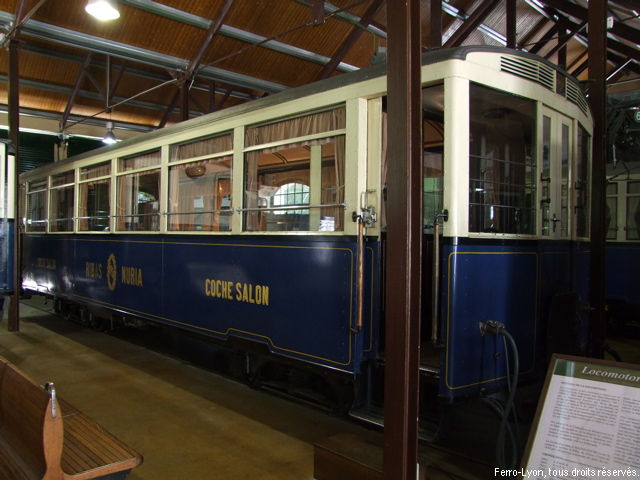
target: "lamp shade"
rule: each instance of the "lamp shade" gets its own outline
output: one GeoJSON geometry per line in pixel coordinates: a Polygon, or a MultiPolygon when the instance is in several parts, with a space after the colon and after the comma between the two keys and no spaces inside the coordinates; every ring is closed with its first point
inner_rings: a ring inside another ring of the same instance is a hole
{"type": "Polygon", "coordinates": [[[113,144],[117,142],[117,140],[113,132],[113,123],[111,122],[107,122],[107,131],[105,135],[101,141],[105,144],[113,144]]]}
{"type": "Polygon", "coordinates": [[[104,21],[113,20],[119,18],[120,14],[113,1],[111,0],[88,0],[88,1],[85,7],[85,11],[99,20],[104,21]]]}

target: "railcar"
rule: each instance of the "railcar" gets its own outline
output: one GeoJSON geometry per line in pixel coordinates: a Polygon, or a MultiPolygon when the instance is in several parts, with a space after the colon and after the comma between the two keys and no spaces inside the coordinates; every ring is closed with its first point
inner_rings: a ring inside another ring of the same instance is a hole
{"type": "Polygon", "coordinates": [[[640,270],[640,164],[626,162],[609,166],[607,172],[606,203],[606,219],[607,223],[606,240],[606,278],[605,287],[609,324],[614,333],[621,333],[625,330],[629,333],[637,335],[640,324],[640,278],[637,274],[640,270]]]}
{"type": "MultiPolygon", "coordinates": [[[[357,402],[370,403],[384,372],[385,287],[402,292],[404,285],[385,286],[386,172],[393,153],[387,150],[386,79],[383,64],[195,118],[142,136],[29,171],[21,176],[25,204],[22,282],[24,290],[56,297],[58,304],[74,303],[121,318],[135,318],[182,329],[233,345],[258,346],[273,358],[349,377],[357,387],[357,402]]],[[[568,321],[557,314],[588,300],[590,152],[592,122],[585,96],[576,80],[545,60],[523,52],[487,47],[466,47],[424,54],[422,71],[424,228],[421,372],[435,387],[438,397],[450,401],[500,390],[507,384],[506,344],[491,331],[508,331],[517,344],[520,376],[534,376],[546,367],[547,356],[554,351],[582,352],[587,342],[586,316],[578,307],[568,321]]],[[[247,354],[247,371],[256,370],[251,356],[247,354]]]]}

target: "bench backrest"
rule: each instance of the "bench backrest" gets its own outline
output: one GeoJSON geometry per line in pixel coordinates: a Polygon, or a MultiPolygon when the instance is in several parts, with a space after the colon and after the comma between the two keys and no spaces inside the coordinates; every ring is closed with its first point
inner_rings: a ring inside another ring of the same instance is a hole
{"type": "Polygon", "coordinates": [[[0,436],[4,444],[8,445],[16,463],[36,477],[46,480],[59,480],[63,478],[61,463],[63,443],[63,431],[62,416],[54,396],[35,383],[11,364],[0,361],[0,436]]]}

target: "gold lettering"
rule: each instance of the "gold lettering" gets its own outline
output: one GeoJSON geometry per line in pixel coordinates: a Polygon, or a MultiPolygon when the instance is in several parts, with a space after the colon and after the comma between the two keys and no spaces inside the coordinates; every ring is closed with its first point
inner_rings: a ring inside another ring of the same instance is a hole
{"type": "Polygon", "coordinates": [[[205,278],[205,295],[211,297],[229,300],[234,300],[240,302],[268,306],[270,302],[270,291],[268,286],[264,285],[257,285],[246,283],[205,278]]]}
{"type": "Polygon", "coordinates": [[[128,266],[121,266],[121,275],[122,283],[133,286],[142,287],[143,285],[143,276],[142,269],[134,267],[128,266]]]}

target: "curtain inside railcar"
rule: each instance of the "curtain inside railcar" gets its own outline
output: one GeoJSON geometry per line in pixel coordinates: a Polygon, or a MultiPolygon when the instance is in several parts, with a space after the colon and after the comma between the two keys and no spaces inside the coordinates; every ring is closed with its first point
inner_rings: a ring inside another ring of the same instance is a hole
{"type": "Polygon", "coordinates": [[[317,134],[345,129],[345,108],[338,108],[332,110],[247,128],[244,146],[250,149],[245,155],[245,207],[246,211],[244,227],[246,231],[342,231],[344,227],[344,194],[345,134],[321,136],[317,134]],[[264,144],[264,148],[254,148],[264,144]]]}
{"type": "Polygon", "coordinates": [[[169,185],[169,231],[231,231],[232,201],[231,190],[233,137],[230,132],[181,144],[172,145],[170,150],[169,185]]]}

